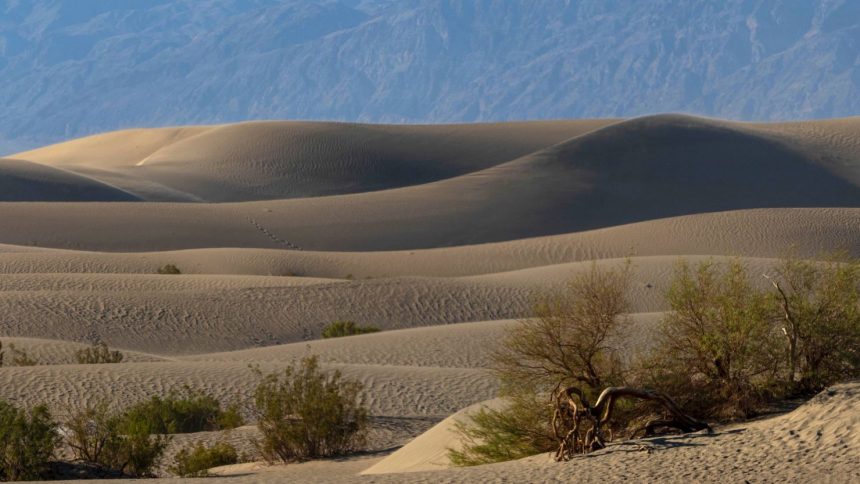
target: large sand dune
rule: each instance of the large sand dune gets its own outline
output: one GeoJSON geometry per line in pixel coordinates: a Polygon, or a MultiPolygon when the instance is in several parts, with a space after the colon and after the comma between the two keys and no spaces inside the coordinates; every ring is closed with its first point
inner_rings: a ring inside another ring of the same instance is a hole
{"type": "MultiPolygon", "coordinates": [[[[633,263],[630,324],[619,343],[634,352],[647,346],[667,307],[664,298],[677,260],[742,259],[757,274],[768,274],[786,254],[809,258],[841,250],[860,257],[860,118],[777,124],[738,123],[676,115],[659,115],[627,120],[558,121],[436,126],[397,126],[304,122],[260,122],[229,125],[131,130],[88,137],[0,159],[0,342],[24,351],[41,364],[0,369],[0,397],[24,404],[44,402],[60,414],[103,399],[124,405],[188,385],[249,408],[255,380],[249,364],[271,372],[310,353],[319,355],[325,368],[336,369],[366,385],[363,396],[372,413],[372,453],[341,460],[271,467],[255,463],[220,469],[225,481],[418,482],[568,481],[574,474],[588,482],[619,474],[638,481],[791,480],[824,476],[857,478],[857,382],[841,385],[790,414],[719,430],[713,438],[696,435],[650,440],[651,454],[621,446],[562,465],[543,457],[471,469],[447,469],[444,449],[453,443],[449,420],[384,460],[385,455],[457,411],[496,396],[497,382],[486,369],[493,346],[518,319],[530,316],[535,299],[588,269],[633,263]],[[77,365],[74,352],[99,339],[127,354],[121,365],[77,365]],[[340,318],[380,327],[381,333],[319,341],[323,326],[340,318]],[[180,267],[182,275],[157,274],[166,263],[180,267]],[[358,475],[372,466],[377,475],[358,475]]],[[[170,454],[189,441],[226,439],[248,450],[257,430],[248,426],[227,435],[215,432],[177,437],[170,454]]]]}
{"type": "Polygon", "coordinates": [[[30,201],[131,201],[140,200],[137,196],[94,179],[67,171],[48,166],[21,160],[0,158],[0,197],[5,201],[25,202],[30,201]]]}
{"type": "MultiPolygon", "coordinates": [[[[484,127],[498,136],[499,153],[476,141],[461,150],[475,149],[464,161],[451,158],[463,143],[434,141],[440,151],[429,154],[418,144],[406,144],[437,161],[420,161],[436,173],[424,176],[414,169],[376,166],[388,159],[405,160],[407,155],[366,154],[353,165],[346,155],[313,148],[301,155],[274,155],[292,144],[270,149],[264,142],[250,144],[267,152],[265,168],[217,159],[211,151],[189,147],[188,152],[205,152],[199,163],[228,163],[207,168],[175,161],[163,162],[182,171],[169,177],[225,195],[234,190],[214,178],[226,176],[263,198],[282,198],[288,194],[267,191],[270,183],[282,188],[294,182],[308,190],[303,195],[338,193],[320,187],[301,174],[280,165],[298,159],[319,167],[319,184],[346,179],[356,181],[355,194],[229,204],[66,204],[0,205],[0,242],[83,249],[134,250],[200,247],[295,247],[324,250],[389,250],[461,245],[564,233],[687,214],[756,208],[799,207],[857,207],[860,203],[860,187],[856,184],[860,163],[850,148],[855,141],[844,126],[839,136],[827,138],[799,128],[729,123],[682,116],[656,116],[616,122],[595,130],[596,124],[574,125],[568,129],[588,132],[513,159],[507,157],[525,150],[505,147],[502,141],[515,124],[484,127]],[[87,233],[116,230],[116,249],[84,240],[87,233]],[[365,180],[378,176],[393,177],[382,184],[365,180]]],[[[208,147],[236,139],[276,140],[281,125],[264,124],[217,128],[242,132],[238,137],[218,136],[204,144],[208,147]]],[[[322,130],[327,138],[349,132],[349,139],[377,128],[351,125],[302,125],[292,131],[322,130]]],[[[186,190],[158,177],[147,180],[202,200],[213,198],[199,190],[186,190]]],[[[209,130],[167,145],[166,150],[207,138],[209,130]]],[[[242,149],[226,158],[244,159],[242,149]]],[[[841,121],[850,127],[858,123],[853,119],[841,121]]],[[[323,146],[337,145],[329,139],[323,146]]],[[[485,131],[482,140],[491,139],[485,131]]]]}
{"type": "Polygon", "coordinates": [[[124,131],[85,138],[14,155],[18,158],[101,176],[131,190],[143,190],[150,200],[185,200],[180,194],[192,199],[210,201],[236,201],[287,198],[361,192],[413,185],[453,177],[499,164],[611,123],[613,120],[424,126],[389,126],[342,123],[290,122],[255,122],[221,126],[124,131]],[[166,188],[159,191],[141,187],[142,179],[166,188]]]}

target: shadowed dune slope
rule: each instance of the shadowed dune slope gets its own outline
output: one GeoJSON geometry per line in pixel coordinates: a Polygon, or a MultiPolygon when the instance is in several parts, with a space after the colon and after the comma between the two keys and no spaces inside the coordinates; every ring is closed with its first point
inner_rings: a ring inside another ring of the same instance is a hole
{"type": "MultiPolygon", "coordinates": [[[[811,258],[825,252],[846,251],[860,257],[860,208],[825,208],[821,209],[762,209],[701,214],[669,218],[583,232],[494,243],[419,250],[365,252],[326,252],[260,248],[206,248],[156,252],[89,252],[14,245],[0,245],[0,274],[49,273],[130,273],[153,274],[164,264],[175,264],[186,274],[218,274],[272,276],[301,276],[303,280],[311,278],[357,279],[404,276],[457,277],[502,272],[578,261],[635,256],[725,255],[731,256],[782,257],[790,253],[811,258]]],[[[52,236],[47,231],[5,232],[6,240],[36,241],[39,245],[80,246],[115,251],[151,246],[227,246],[234,241],[237,247],[276,246],[275,242],[264,237],[249,224],[242,230],[194,234],[178,225],[169,228],[182,239],[170,242],[163,234],[135,231],[129,223],[120,231],[111,231],[108,241],[82,231],[74,234],[74,240],[65,233],[52,236]]]]}
{"type": "Polygon", "coordinates": [[[354,193],[414,185],[449,178],[496,165],[615,122],[611,120],[574,120],[430,126],[399,126],[320,122],[252,122],[220,126],[121,131],[71,141],[16,155],[20,158],[79,171],[124,187],[154,201],[247,201],[354,193]],[[160,190],[149,189],[146,184],[158,186],[160,190]]]}
{"type": "Polygon", "coordinates": [[[0,158],[0,201],[22,202],[33,201],[134,201],[140,198],[125,191],[106,184],[94,179],[60,169],[21,160],[0,158]]]}
{"type": "MultiPolygon", "coordinates": [[[[198,247],[298,247],[313,250],[397,250],[462,245],[564,233],[686,214],[753,208],[784,207],[860,207],[860,188],[852,182],[860,165],[851,155],[848,131],[833,139],[777,126],[730,123],[676,115],[660,115],[616,123],[511,161],[435,182],[394,189],[348,195],[213,205],[191,204],[64,204],[33,204],[19,207],[0,205],[0,243],[36,243],[54,247],[105,250],[159,250],[198,247]],[[95,241],[87,234],[110,227],[118,231],[118,239],[95,241]],[[45,227],[61,229],[49,235],[45,227]]],[[[177,143],[191,142],[207,132],[177,143]]],[[[237,125],[248,130],[255,125],[237,125]]],[[[843,124],[857,124],[853,118],[843,124]]]]}

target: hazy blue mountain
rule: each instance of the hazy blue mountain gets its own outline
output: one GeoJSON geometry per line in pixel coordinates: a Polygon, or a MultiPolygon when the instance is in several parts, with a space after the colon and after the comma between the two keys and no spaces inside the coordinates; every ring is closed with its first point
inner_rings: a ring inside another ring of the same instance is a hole
{"type": "Polygon", "coordinates": [[[860,113],[860,2],[853,0],[721,0],[707,1],[611,0],[354,0],[332,1],[207,0],[0,0],[0,138],[6,151],[90,133],[127,127],[220,122],[272,118],[349,120],[379,122],[430,122],[621,116],[670,111],[681,111],[736,119],[765,120],[847,116],[860,113]]]}

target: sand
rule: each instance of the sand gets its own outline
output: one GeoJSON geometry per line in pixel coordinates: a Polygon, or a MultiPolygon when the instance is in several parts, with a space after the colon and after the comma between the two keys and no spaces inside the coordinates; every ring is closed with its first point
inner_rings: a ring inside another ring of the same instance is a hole
{"type": "MultiPolygon", "coordinates": [[[[789,413],[718,428],[716,434],[666,437],[616,447],[560,465],[543,456],[467,469],[449,468],[445,448],[458,445],[450,423],[497,396],[498,383],[488,368],[492,349],[508,328],[530,315],[535,300],[595,264],[604,268],[633,263],[630,322],[619,342],[633,352],[645,349],[667,308],[663,297],[678,260],[742,260],[757,274],[771,273],[784,255],[812,258],[841,249],[860,257],[860,118],[769,124],[739,123],[677,115],[623,119],[425,126],[391,126],[344,123],[283,122],[130,130],[93,136],[6,157],[0,163],[0,341],[24,351],[40,365],[0,368],[0,397],[25,405],[45,402],[60,418],[87,404],[107,399],[117,408],[188,385],[239,405],[252,422],[251,396],[257,381],[249,365],[273,372],[309,354],[319,354],[323,367],[362,382],[372,421],[369,452],[343,459],[282,466],[255,462],[217,469],[224,481],[409,482],[530,482],[619,480],[689,482],[807,480],[845,482],[860,479],[859,382],[841,384],[789,413]],[[74,352],[99,339],[127,355],[120,365],[78,365],[74,352]],[[333,340],[319,340],[323,327],[336,319],[378,326],[383,332],[333,340]],[[166,263],[180,267],[181,275],[157,274],[166,263]]],[[[254,425],[230,431],[176,436],[160,474],[181,446],[194,441],[228,440],[253,455],[254,425]]]]}

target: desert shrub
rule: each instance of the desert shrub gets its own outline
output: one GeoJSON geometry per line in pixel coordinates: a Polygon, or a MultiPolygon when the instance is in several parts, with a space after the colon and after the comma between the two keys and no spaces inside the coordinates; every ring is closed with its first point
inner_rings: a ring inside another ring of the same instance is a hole
{"type": "Polygon", "coordinates": [[[552,434],[550,423],[553,414],[544,396],[519,394],[506,398],[506,406],[499,409],[485,407],[463,420],[456,422],[454,429],[460,435],[461,449],[448,448],[448,457],[453,464],[459,466],[471,466],[513,460],[553,450],[558,445],[552,434]]]}
{"type": "Polygon", "coordinates": [[[124,359],[124,355],[120,351],[110,350],[105,343],[99,342],[88,348],[83,348],[75,352],[76,359],[79,364],[107,364],[120,363],[124,359]]]}
{"type": "Polygon", "coordinates": [[[172,392],[165,397],[154,396],[149,400],[134,405],[126,410],[124,418],[128,424],[140,425],[152,434],[170,434],[220,430],[238,427],[243,423],[238,407],[234,405],[223,408],[217,399],[201,391],[197,391],[186,387],[183,392],[172,392]]]}
{"type": "Polygon", "coordinates": [[[509,330],[493,355],[494,369],[506,389],[528,389],[536,393],[549,391],[560,384],[584,385],[588,390],[595,390],[605,385],[622,383],[624,375],[624,364],[617,338],[627,325],[628,302],[626,296],[631,270],[629,263],[620,268],[600,269],[594,263],[589,270],[570,281],[564,290],[543,295],[535,307],[535,318],[521,321],[509,330]]]}
{"type": "Polygon", "coordinates": [[[168,264],[163,266],[158,269],[158,274],[167,275],[178,275],[182,273],[179,268],[175,265],[171,264],[168,264]]]}
{"type": "Polygon", "coordinates": [[[746,269],[739,260],[721,264],[706,260],[693,267],[684,261],[680,261],[666,297],[671,310],[662,321],[654,354],[650,362],[651,377],[649,383],[675,396],[688,409],[701,416],[732,417],[745,417],[750,415],[777,390],[784,351],[774,318],[773,303],[765,292],[753,287],[746,269]]]}
{"type": "Polygon", "coordinates": [[[231,444],[224,442],[219,442],[209,447],[205,446],[201,441],[195,444],[181,449],[174,458],[174,464],[167,469],[172,473],[181,477],[205,477],[209,475],[208,470],[215,467],[239,463],[243,460],[231,444]]]}
{"type": "Polygon", "coordinates": [[[588,271],[572,279],[563,290],[542,295],[535,307],[535,317],[518,323],[507,331],[493,355],[493,368],[502,383],[501,394],[510,404],[498,410],[485,409],[455,427],[464,445],[461,449],[449,449],[449,457],[456,465],[473,465],[507,460],[548,451],[558,445],[551,426],[552,415],[548,395],[561,386],[576,385],[592,396],[605,386],[624,383],[626,368],[618,337],[628,325],[626,292],[631,278],[632,269],[629,262],[619,268],[603,269],[593,263],[588,271]]]}
{"type": "Polygon", "coordinates": [[[325,327],[322,332],[322,338],[331,338],[370,333],[379,332],[379,328],[368,326],[361,326],[352,321],[334,321],[325,327]]]}
{"type": "Polygon", "coordinates": [[[73,414],[66,423],[66,441],[76,460],[107,470],[133,477],[142,477],[151,476],[158,465],[171,438],[163,435],[151,435],[146,425],[140,421],[130,420],[124,414],[111,412],[105,403],[73,414]]]}
{"type": "Polygon", "coordinates": [[[38,361],[31,357],[25,350],[17,348],[14,344],[10,344],[9,349],[11,350],[12,362],[14,366],[34,366],[38,365],[38,361]]]}
{"type": "Polygon", "coordinates": [[[4,401],[0,401],[0,480],[12,481],[29,480],[37,480],[42,478],[58,444],[57,425],[52,419],[46,406],[36,406],[28,412],[18,408],[4,401]]]}
{"type": "Polygon", "coordinates": [[[358,399],[363,386],[357,382],[344,379],[339,371],[325,373],[320,370],[317,357],[313,356],[303,359],[299,364],[288,367],[281,375],[271,374],[264,377],[256,390],[255,399],[258,426],[262,434],[262,440],[257,443],[261,454],[269,461],[279,460],[287,462],[340,455],[356,450],[363,444],[367,423],[367,410],[358,399]]]}
{"type": "Polygon", "coordinates": [[[839,257],[833,257],[828,260],[815,262],[786,258],[777,270],[775,276],[769,278],[775,290],[773,296],[779,309],[778,318],[787,349],[787,380],[792,389],[804,393],[813,393],[843,379],[860,376],[860,261],[839,257]]]}

